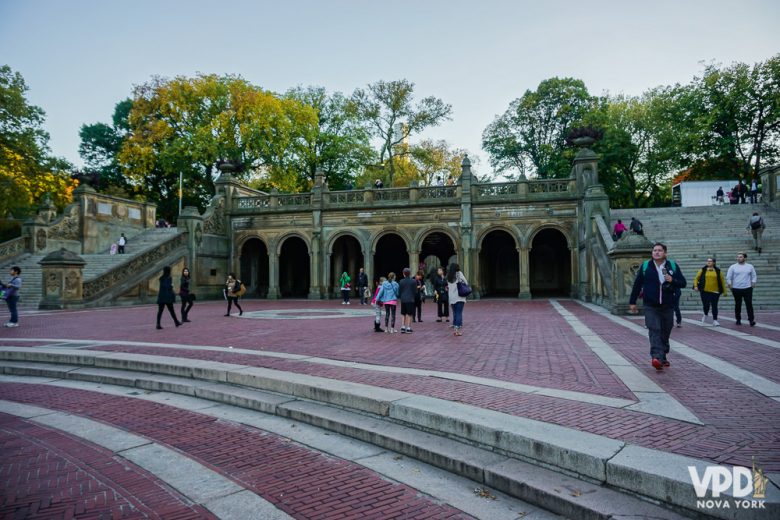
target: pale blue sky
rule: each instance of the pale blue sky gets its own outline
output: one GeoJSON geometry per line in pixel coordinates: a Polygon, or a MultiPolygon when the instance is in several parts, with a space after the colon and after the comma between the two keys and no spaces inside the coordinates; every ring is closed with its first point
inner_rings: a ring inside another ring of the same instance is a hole
{"type": "Polygon", "coordinates": [[[131,95],[132,87],[158,75],[166,77],[202,73],[237,74],[266,89],[282,92],[295,85],[317,85],[347,94],[373,81],[405,78],[415,83],[417,98],[434,94],[453,106],[453,120],[426,132],[424,137],[443,139],[481,159],[477,172],[490,170],[481,147],[481,131],[514,100],[546,78],[570,76],[584,80],[592,94],[624,92],[633,95],[660,84],[686,83],[702,69],[701,62],[757,62],[780,52],[780,2],[767,0],[583,1],[552,0],[526,1],[317,1],[89,0],[0,0],[0,62],[21,73],[30,88],[28,99],[45,110],[52,152],[80,165],[78,130],[83,123],[109,122],[115,103],[131,95]]]}

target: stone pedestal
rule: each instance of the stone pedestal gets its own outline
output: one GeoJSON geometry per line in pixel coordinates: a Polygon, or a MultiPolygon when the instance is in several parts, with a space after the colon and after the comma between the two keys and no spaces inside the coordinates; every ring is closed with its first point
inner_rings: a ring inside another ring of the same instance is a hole
{"type": "MultiPolygon", "coordinates": [[[[643,235],[630,234],[615,243],[614,248],[607,253],[611,262],[611,279],[612,291],[610,309],[611,314],[621,315],[628,314],[630,295],[636,275],[643,262],[651,257],[652,243],[643,235]]],[[[641,307],[641,299],[636,304],[641,307]]]]}
{"type": "Polygon", "coordinates": [[[86,263],[79,255],[65,249],[61,249],[47,255],[39,263],[42,267],[42,278],[43,298],[40,305],[41,309],[61,309],[81,306],[83,301],[82,283],[83,279],[83,269],[86,263]]]}

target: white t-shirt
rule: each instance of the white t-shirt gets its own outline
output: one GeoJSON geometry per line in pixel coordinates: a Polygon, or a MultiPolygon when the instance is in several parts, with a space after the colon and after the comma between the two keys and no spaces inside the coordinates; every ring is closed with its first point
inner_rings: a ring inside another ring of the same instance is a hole
{"type": "Polygon", "coordinates": [[[118,245],[123,246],[127,245],[126,244],[126,239],[124,236],[120,236],[118,243],[118,245]]]}

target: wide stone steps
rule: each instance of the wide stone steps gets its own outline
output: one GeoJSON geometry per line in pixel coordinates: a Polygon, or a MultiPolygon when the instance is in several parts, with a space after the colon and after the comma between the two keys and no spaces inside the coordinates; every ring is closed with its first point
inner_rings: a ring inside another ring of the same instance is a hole
{"type": "MultiPolygon", "coordinates": [[[[285,417],[368,442],[447,470],[569,518],[586,519],[631,518],[682,518],[678,512],[693,516],[696,510],[695,495],[686,467],[693,464],[703,472],[707,462],[657,451],[588,433],[448,401],[344,381],[242,365],[179,358],[51,347],[43,348],[0,347],[0,369],[4,374],[87,381],[181,394],[285,417]]],[[[766,505],[777,512],[777,497],[770,497],[766,505]]]]}
{"type": "MultiPolygon", "coordinates": [[[[748,261],[756,268],[758,279],[753,298],[755,308],[765,310],[780,309],[780,299],[776,298],[775,289],[780,283],[780,211],[761,204],[754,204],[721,206],[625,209],[611,211],[611,229],[619,218],[628,226],[633,215],[642,222],[645,235],[651,242],[660,241],[669,246],[669,257],[679,264],[688,282],[688,288],[683,290],[680,306],[683,310],[701,310],[700,294],[692,290],[694,277],[709,256],[715,256],[719,266],[725,273],[730,265],[736,261],[736,253],[742,251],[748,253],[748,261]],[[767,227],[763,234],[762,254],[753,251],[753,239],[747,228],[748,218],[756,211],[764,218],[767,227]]],[[[731,310],[735,306],[731,295],[720,299],[719,308],[731,310]]]]}
{"type": "MultiPolygon", "coordinates": [[[[149,230],[130,238],[124,254],[111,255],[109,250],[96,254],[87,254],[79,255],[87,262],[83,270],[83,280],[91,280],[100,276],[106,272],[123,263],[129,261],[136,256],[156,247],[163,242],[168,240],[179,232],[175,227],[149,230]]],[[[37,310],[43,296],[42,281],[42,270],[39,263],[46,255],[33,255],[27,254],[10,261],[4,262],[0,268],[0,272],[7,273],[11,265],[18,265],[22,270],[23,286],[19,303],[19,309],[25,311],[37,310]]],[[[7,276],[3,275],[2,280],[7,282],[7,276]]]]}

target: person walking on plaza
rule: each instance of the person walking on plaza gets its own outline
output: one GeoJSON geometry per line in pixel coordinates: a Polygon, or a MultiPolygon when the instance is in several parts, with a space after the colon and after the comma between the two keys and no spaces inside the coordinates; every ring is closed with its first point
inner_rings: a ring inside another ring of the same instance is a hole
{"type": "Polygon", "coordinates": [[[737,325],[741,325],[741,318],[742,302],[744,298],[747,311],[747,316],[751,327],[756,325],[752,301],[752,295],[757,279],[757,275],[754,266],[746,262],[747,254],[743,252],[737,253],[737,263],[731,265],[727,271],[726,280],[728,288],[731,290],[735,301],[735,316],[737,325]]]}
{"type": "Polygon", "coordinates": [[[119,238],[117,243],[118,249],[118,254],[124,254],[125,252],[125,245],[127,244],[127,240],[124,233],[121,233],[120,238],[119,238]]]}
{"type": "Polygon", "coordinates": [[[368,302],[368,277],[361,266],[357,278],[357,288],[358,294],[360,298],[360,304],[365,306],[368,302]]]}
{"type": "Polygon", "coordinates": [[[746,204],[746,198],[748,190],[748,189],[744,180],[740,180],[738,186],[738,193],[741,205],[742,204],[746,204]]]}
{"type": "Polygon", "coordinates": [[[434,293],[434,297],[437,304],[437,322],[441,322],[444,317],[448,323],[449,321],[449,311],[448,288],[448,283],[446,279],[443,267],[439,267],[433,282],[434,293]]]}
{"type": "Polygon", "coordinates": [[[351,279],[345,270],[341,276],[339,281],[341,293],[343,298],[342,305],[350,305],[351,279]]]}
{"type": "Polygon", "coordinates": [[[719,205],[723,205],[724,203],[724,192],[722,187],[721,185],[716,192],[716,201],[719,205]]]}
{"type": "Polygon", "coordinates": [[[422,323],[422,306],[425,301],[425,283],[423,279],[424,275],[424,271],[419,269],[415,278],[414,278],[416,285],[416,290],[414,303],[416,318],[413,314],[413,321],[422,323]]]}
{"type": "Polygon", "coordinates": [[[165,266],[159,281],[159,287],[157,300],[158,308],[156,323],[156,329],[162,329],[161,323],[161,319],[164,309],[167,308],[174,322],[176,327],[180,327],[181,323],[176,316],[173,306],[175,302],[175,296],[171,274],[171,266],[165,266]]]}
{"type": "Polygon", "coordinates": [[[670,348],[669,339],[673,328],[676,299],[675,293],[676,289],[686,287],[687,283],[678,265],[667,258],[667,245],[660,243],[655,243],[652,249],[652,258],[644,262],[637,273],[629,300],[629,308],[631,313],[637,313],[636,302],[641,290],[643,294],[645,322],[648,331],[650,346],[651,365],[658,371],[670,366],[668,355],[670,348]]]}
{"type": "Polygon", "coordinates": [[[225,315],[226,317],[231,315],[232,306],[234,303],[239,312],[239,316],[242,316],[243,310],[239,303],[239,299],[245,294],[246,290],[245,286],[241,281],[236,278],[234,273],[229,273],[226,282],[224,291],[228,304],[227,311],[225,315]]]}
{"type": "Polygon", "coordinates": [[[764,221],[758,212],[754,212],[749,219],[747,229],[751,232],[754,243],[754,250],[760,254],[762,251],[762,235],[766,226],[764,221]]]}
{"type": "Polygon", "coordinates": [[[18,327],[18,313],[17,306],[22,285],[21,270],[19,266],[12,266],[10,269],[10,274],[11,278],[7,284],[0,284],[4,289],[4,297],[10,313],[10,320],[3,325],[10,328],[18,327]]]}
{"type": "Polygon", "coordinates": [[[693,288],[695,291],[699,291],[703,306],[703,312],[702,323],[705,323],[711,307],[712,310],[713,326],[719,326],[718,317],[718,302],[721,295],[725,294],[726,280],[724,275],[721,270],[717,267],[715,257],[708,257],[705,266],[701,268],[694,279],[693,288]]]}
{"type": "Polygon", "coordinates": [[[411,326],[412,318],[415,312],[415,299],[417,291],[417,284],[415,278],[411,277],[411,269],[407,267],[403,269],[403,278],[399,283],[399,295],[401,306],[402,322],[401,333],[413,333],[411,326]]]}
{"type": "Polygon", "coordinates": [[[463,312],[466,300],[466,297],[459,294],[458,283],[468,284],[467,280],[460,270],[459,264],[451,263],[448,268],[447,272],[448,292],[448,298],[453,310],[453,324],[455,336],[462,336],[462,324],[463,312]]]}
{"type": "Polygon", "coordinates": [[[370,303],[375,307],[374,328],[374,332],[384,332],[380,325],[381,323],[381,318],[383,303],[378,298],[379,294],[381,290],[382,286],[387,279],[384,277],[380,277],[379,282],[377,285],[373,298],[370,303]]]}
{"type": "Polygon", "coordinates": [[[379,292],[376,297],[377,302],[381,302],[385,310],[385,332],[390,333],[396,333],[395,325],[396,319],[396,308],[399,295],[399,285],[395,280],[396,276],[394,272],[389,272],[387,279],[381,286],[379,292]]]}
{"type": "Polygon", "coordinates": [[[182,322],[190,322],[188,315],[193,305],[195,299],[195,295],[191,293],[189,288],[191,279],[191,277],[189,269],[185,267],[182,271],[180,279],[180,286],[179,293],[181,301],[181,312],[182,322]]]}

